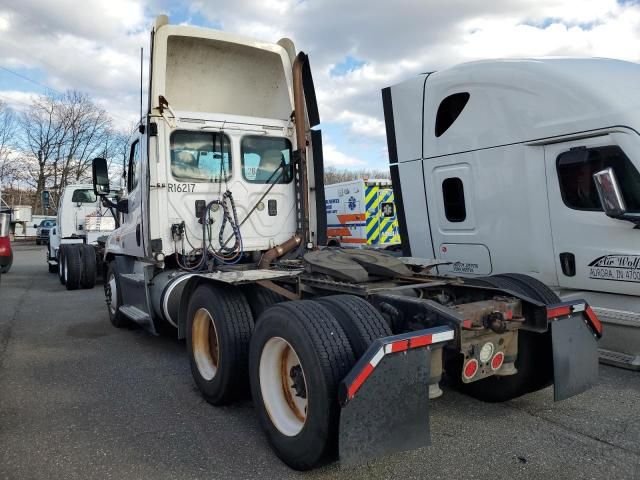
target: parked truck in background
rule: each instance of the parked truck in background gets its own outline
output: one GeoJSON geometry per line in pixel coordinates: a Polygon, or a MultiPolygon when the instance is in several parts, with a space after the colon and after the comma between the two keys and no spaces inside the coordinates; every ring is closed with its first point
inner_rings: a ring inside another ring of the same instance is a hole
{"type": "Polygon", "coordinates": [[[355,180],[326,185],[325,192],[328,246],[389,248],[400,245],[400,238],[397,219],[395,211],[394,196],[391,181],[386,179],[357,179],[355,180]]]}
{"type": "MultiPolygon", "coordinates": [[[[95,193],[92,184],[72,184],[65,187],[60,197],[57,212],[56,220],[50,229],[46,256],[49,272],[53,273],[57,272],[61,283],[69,290],[94,288],[97,275],[102,273],[102,260],[104,253],[104,247],[107,235],[115,229],[117,215],[113,214],[111,210],[101,204],[101,200],[95,193]]],[[[48,203],[48,194],[44,197],[48,203]]]]}
{"type": "Polygon", "coordinates": [[[400,220],[404,254],[433,258],[450,264],[436,267],[442,273],[468,276],[480,285],[488,275],[514,272],[530,275],[548,285],[563,300],[586,298],[606,327],[599,348],[602,361],[640,370],[640,88],[640,64],[608,59],[539,59],[472,62],[437,72],[424,74],[382,91],[392,176],[400,220]]]}
{"type": "Polygon", "coordinates": [[[123,215],[122,224],[109,234],[104,250],[105,297],[111,322],[117,328],[134,321],[153,333],[163,332],[185,339],[192,376],[203,397],[215,406],[231,402],[250,390],[262,428],[277,455],[294,469],[309,469],[338,453],[343,462],[357,462],[383,454],[429,445],[429,401],[442,393],[438,384],[444,372],[461,391],[488,401],[504,401],[553,384],[557,401],[581,392],[593,385],[597,374],[596,342],[601,326],[590,308],[582,299],[563,303],[543,285],[526,276],[508,277],[487,285],[468,285],[458,278],[432,275],[433,262],[412,258],[399,259],[373,249],[321,249],[327,244],[321,131],[309,61],[287,38],[272,44],[228,33],[168,23],[168,17],[160,16],[152,30],[147,108],[130,147],[125,196],[113,201],[106,197],[111,192],[105,159],[93,160],[93,188],[106,204],[123,215]]]}

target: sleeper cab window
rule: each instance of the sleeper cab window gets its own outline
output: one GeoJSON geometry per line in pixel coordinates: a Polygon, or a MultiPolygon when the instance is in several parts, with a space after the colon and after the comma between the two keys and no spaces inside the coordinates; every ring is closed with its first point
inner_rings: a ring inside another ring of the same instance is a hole
{"type": "Polygon", "coordinates": [[[230,139],[224,134],[216,132],[176,131],[171,135],[170,142],[171,170],[172,175],[177,181],[201,183],[217,183],[230,178],[232,170],[230,139]]]}
{"type": "Polygon", "coordinates": [[[435,128],[435,136],[439,137],[445,133],[453,124],[462,112],[467,104],[471,94],[464,92],[448,95],[440,104],[436,115],[435,128]]]}
{"type": "Polygon", "coordinates": [[[242,172],[244,178],[247,182],[261,184],[288,183],[292,180],[292,172],[291,159],[292,151],[291,142],[285,138],[260,136],[244,136],[241,142],[242,172]]]}
{"type": "Polygon", "coordinates": [[[557,158],[557,169],[561,194],[564,202],[568,207],[576,210],[597,211],[603,211],[593,176],[595,173],[608,168],[612,168],[619,184],[628,211],[632,213],[640,213],[640,174],[620,147],[613,145],[590,148],[578,147],[562,153],[557,158]]]}
{"type": "Polygon", "coordinates": [[[457,177],[446,178],[442,183],[442,191],[445,215],[448,221],[454,223],[464,222],[466,218],[466,210],[463,181],[457,177]]]}

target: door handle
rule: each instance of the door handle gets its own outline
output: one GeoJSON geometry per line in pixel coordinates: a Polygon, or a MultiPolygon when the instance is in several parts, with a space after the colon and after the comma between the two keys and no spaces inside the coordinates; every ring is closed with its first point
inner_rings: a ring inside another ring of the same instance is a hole
{"type": "Polygon", "coordinates": [[[568,252],[564,252],[559,254],[561,267],[564,275],[570,277],[576,276],[575,254],[568,252]]]}

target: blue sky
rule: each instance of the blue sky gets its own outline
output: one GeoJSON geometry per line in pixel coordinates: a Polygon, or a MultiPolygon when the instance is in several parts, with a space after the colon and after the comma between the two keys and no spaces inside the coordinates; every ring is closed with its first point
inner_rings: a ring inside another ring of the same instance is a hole
{"type": "Polygon", "coordinates": [[[148,29],[158,13],[169,14],[172,23],[184,23],[226,30],[271,42],[285,36],[293,39],[298,47],[310,55],[319,103],[327,164],[347,168],[385,168],[388,162],[380,96],[381,88],[397,83],[424,71],[439,70],[460,62],[484,58],[556,55],[583,56],[603,56],[640,61],[640,6],[637,0],[495,0],[489,3],[470,0],[399,0],[393,3],[386,0],[224,0],[84,0],[81,4],[75,0],[23,0],[9,3],[0,1],[0,97],[18,111],[28,103],[31,95],[45,92],[47,87],[60,91],[71,88],[87,91],[113,115],[117,125],[127,129],[138,115],[139,48],[148,48],[148,29]]]}

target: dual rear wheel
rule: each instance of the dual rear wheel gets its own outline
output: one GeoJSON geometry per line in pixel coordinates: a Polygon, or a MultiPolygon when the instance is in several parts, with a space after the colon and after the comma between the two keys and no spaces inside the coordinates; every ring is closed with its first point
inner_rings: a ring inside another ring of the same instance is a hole
{"type": "Polygon", "coordinates": [[[58,250],[57,258],[58,264],[58,272],[60,283],[66,286],[67,290],[88,289],[95,287],[97,272],[97,263],[95,250],[92,246],[84,244],[62,244],[58,250]]]}
{"type": "Polygon", "coordinates": [[[391,333],[382,316],[363,299],[347,295],[316,301],[306,300],[288,301],[264,306],[256,322],[243,291],[237,288],[201,283],[190,297],[187,318],[187,344],[193,377],[204,398],[212,404],[221,405],[243,396],[249,389],[257,410],[262,428],[279,458],[293,468],[300,470],[310,469],[336,454],[340,407],[337,401],[338,385],[373,340],[391,333]]]}

